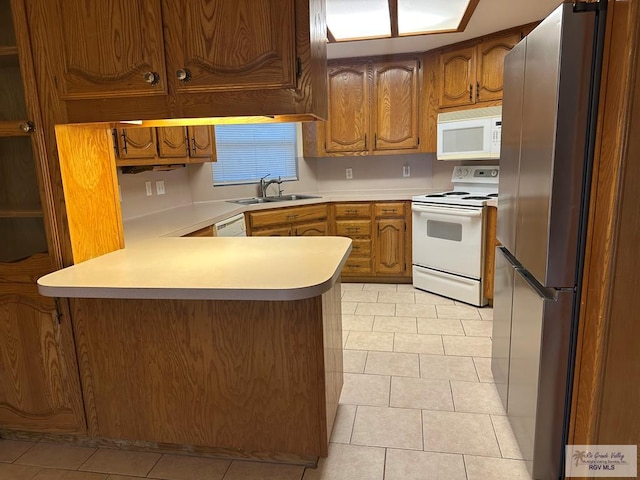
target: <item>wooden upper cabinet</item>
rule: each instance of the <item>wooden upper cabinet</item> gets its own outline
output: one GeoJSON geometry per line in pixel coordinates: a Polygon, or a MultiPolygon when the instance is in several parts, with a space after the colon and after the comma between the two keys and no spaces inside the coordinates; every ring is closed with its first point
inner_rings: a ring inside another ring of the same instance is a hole
{"type": "Polygon", "coordinates": [[[367,134],[369,126],[369,93],[367,69],[367,63],[363,64],[336,66],[329,69],[328,80],[329,108],[329,116],[325,126],[326,152],[355,152],[367,150],[367,134]]]}
{"type": "Polygon", "coordinates": [[[189,155],[189,151],[187,131],[187,127],[165,127],[157,129],[158,149],[158,154],[163,157],[168,158],[181,158],[189,155]]]}
{"type": "Polygon", "coordinates": [[[216,157],[216,152],[214,127],[210,126],[188,126],[187,130],[189,149],[189,156],[192,160],[191,163],[195,163],[194,159],[208,159],[205,161],[215,161],[216,157]]]}
{"type": "Polygon", "coordinates": [[[38,33],[47,37],[41,41],[48,45],[47,53],[51,58],[49,65],[54,68],[59,97],[65,100],[166,94],[167,90],[164,56],[162,21],[160,0],[104,0],[93,2],[78,0],[34,0],[32,7],[48,18],[48,31],[38,33]]]}
{"type": "Polygon", "coordinates": [[[373,93],[372,121],[374,132],[374,150],[417,149],[419,142],[419,114],[418,60],[407,60],[385,63],[377,63],[373,65],[373,93]]]}
{"type": "Polygon", "coordinates": [[[497,36],[473,45],[461,48],[447,48],[440,55],[439,70],[440,74],[439,103],[440,108],[470,105],[480,102],[502,100],[504,65],[504,57],[522,39],[522,33],[518,32],[497,36]]]}
{"type": "Polygon", "coordinates": [[[476,46],[466,48],[441,54],[440,59],[440,107],[449,107],[454,106],[467,105],[474,102],[475,67],[476,59],[476,46]]]}
{"type": "Polygon", "coordinates": [[[295,25],[294,0],[214,0],[210,1],[196,0],[163,0],[166,41],[170,72],[176,79],[176,92],[188,92],[226,90],[248,90],[278,88],[292,88],[296,86],[295,25]]]}
{"type": "Polygon", "coordinates": [[[144,159],[155,158],[157,154],[156,128],[122,128],[117,130],[118,140],[118,157],[126,159],[144,159]]]}
{"type": "Polygon", "coordinates": [[[504,59],[506,55],[521,39],[521,34],[517,33],[507,36],[498,38],[481,43],[477,48],[476,101],[481,101],[498,100],[502,98],[504,67],[504,59]]]}

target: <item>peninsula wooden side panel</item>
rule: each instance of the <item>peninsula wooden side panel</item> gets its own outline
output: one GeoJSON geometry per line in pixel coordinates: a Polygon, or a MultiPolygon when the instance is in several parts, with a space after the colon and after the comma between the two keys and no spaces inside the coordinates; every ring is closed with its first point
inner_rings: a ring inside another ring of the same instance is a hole
{"type": "Polygon", "coordinates": [[[314,463],[317,456],[325,456],[342,385],[342,353],[340,287],[339,283],[322,296],[296,301],[191,301],[96,299],[72,299],[74,325],[84,388],[90,435],[94,437],[209,447],[209,451],[258,458],[314,463]]]}

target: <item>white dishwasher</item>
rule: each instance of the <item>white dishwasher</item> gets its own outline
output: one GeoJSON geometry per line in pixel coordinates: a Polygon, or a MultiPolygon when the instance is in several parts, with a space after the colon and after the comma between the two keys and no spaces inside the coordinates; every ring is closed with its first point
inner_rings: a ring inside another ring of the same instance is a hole
{"type": "Polygon", "coordinates": [[[220,237],[246,237],[246,226],[244,214],[239,214],[234,216],[213,224],[213,236],[220,237]]]}

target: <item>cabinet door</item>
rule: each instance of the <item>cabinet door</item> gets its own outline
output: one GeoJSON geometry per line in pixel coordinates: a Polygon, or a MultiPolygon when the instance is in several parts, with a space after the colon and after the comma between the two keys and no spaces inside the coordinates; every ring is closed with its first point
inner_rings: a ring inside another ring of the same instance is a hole
{"type": "MultiPolygon", "coordinates": [[[[94,1],[72,0],[34,0],[29,3],[30,16],[40,18],[47,28],[43,31],[33,30],[32,35],[46,35],[47,55],[51,56],[50,66],[55,70],[60,96],[64,100],[166,94],[166,82],[160,0],[108,0],[94,1]]],[[[38,38],[35,44],[46,42],[38,38]]]]}
{"type": "Polygon", "coordinates": [[[327,231],[328,227],[326,221],[323,222],[305,223],[293,226],[293,232],[295,236],[323,236],[327,235],[327,231]]]}
{"type": "Polygon", "coordinates": [[[477,58],[477,68],[476,101],[481,101],[498,100],[502,99],[504,68],[504,57],[521,39],[520,33],[516,33],[511,35],[487,41],[478,45],[477,58]]]}
{"type": "Polygon", "coordinates": [[[440,54],[440,92],[439,101],[440,107],[447,107],[473,104],[475,100],[474,98],[475,70],[475,60],[476,46],[468,48],[444,53],[440,54]]]}
{"type": "Polygon", "coordinates": [[[187,127],[163,127],[156,130],[158,146],[158,153],[160,157],[169,158],[186,158],[189,154],[189,150],[187,140],[187,127]]]}
{"type": "Polygon", "coordinates": [[[418,91],[418,60],[407,60],[405,61],[375,64],[373,68],[373,92],[372,121],[375,134],[374,150],[417,149],[419,142],[419,123],[418,108],[419,104],[418,91]]]}
{"type": "Polygon", "coordinates": [[[118,154],[119,158],[128,159],[144,159],[155,158],[157,155],[157,141],[155,128],[129,128],[127,129],[117,129],[118,141],[118,154]]]}
{"type": "Polygon", "coordinates": [[[406,268],[405,263],[405,223],[404,219],[383,219],[376,221],[377,227],[377,239],[375,243],[376,247],[375,264],[375,272],[386,274],[403,274],[406,268]]]}
{"type": "MultiPolygon", "coordinates": [[[[59,324],[53,299],[44,297],[37,294],[35,285],[25,285],[14,289],[12,293],[0,294],[0,425],[4,428],[59,432],[81,431],[84,424],[73,344],[69,342],[67,350],[62,343],[71,337],[70,326],[59,324]]],[[[63,321],[69,322],[68,315],[63,321]]]]}
{"type": "Polygon", "coordinates": [[[363,152],[367,150],[367,133],[369,129],[369,90],[367,78],[367,64],[338,66],[329,69],[328,78],[329,112],[328,119],[325,125],[326,152],[363,152]]]}
{"type": "Polygon", "coordinates": [[[189,155],[192,160],[190,163],[196,163],[204,161],[215,161],[216,152],[215,145],[214,126],[191,126],[187,127],[189,149],[189,155]]]}
{"type": "Polygon", "coordinates": [[[163,0],[163,7],[169,68],[176,84],[176,92],[201,92],[223,90],[250,90],[274,88],[291,88],[296,86],[296,68],[294,0],[209,0],[163,0]]]}

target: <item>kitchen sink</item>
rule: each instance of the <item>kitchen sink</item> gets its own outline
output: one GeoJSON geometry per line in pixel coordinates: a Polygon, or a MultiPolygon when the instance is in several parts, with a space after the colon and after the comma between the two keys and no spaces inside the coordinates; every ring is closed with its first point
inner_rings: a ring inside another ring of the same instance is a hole
{"type": "Polygon", "coordinates": [[[312,195],[298,194],[290,194],[288,195],[284,195],[277,197],[267,197],[269,201],[290,201],[308,199],[320,198],[322,197],[312,195]]]}
{"type": "Polygon", "coordinates": [[[284,195],[277,197],[265,197],[263,198],[255,197],[233,200],[229,200],[230,203],[235,203],[245,205],[250,205],[268,203],[300,200],[318,198],[322,197],[312,195],[298,194],[290,194],[288,195],[284,195]]]}

